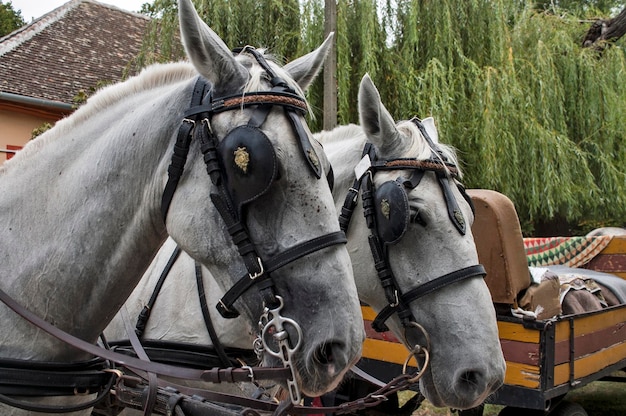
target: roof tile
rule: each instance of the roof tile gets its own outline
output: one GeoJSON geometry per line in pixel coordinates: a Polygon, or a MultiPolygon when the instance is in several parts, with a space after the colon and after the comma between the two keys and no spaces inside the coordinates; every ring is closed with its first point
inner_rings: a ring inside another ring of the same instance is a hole
{"type": "Polygon", "coordinates": [[[73,0],[29,24],[0,39],[0,92],[4,92],[41,99],[72,104],[72,99],[81,89],[86,91],[97,86],[98,81],[120,81],[126,66],[139,52],[144,34],[150,21],[148,17],[138,14],[132,13],[92,0],[73,0]]]}

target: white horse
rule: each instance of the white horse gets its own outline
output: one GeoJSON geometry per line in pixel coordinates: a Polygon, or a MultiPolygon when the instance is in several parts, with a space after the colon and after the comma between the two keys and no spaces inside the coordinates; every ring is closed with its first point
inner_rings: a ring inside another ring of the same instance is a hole
{"type": "MultiPolygon", "coordinates": [[[[319,394],[335,387],[351,364],[358,359],[364,337],[360,308],[345,240],[331,238],[298,256],[283,256],[287,250],[317,238],[340,235],[330,188],[323,176],[328,163],[320,146],[311,139],[302,114],[307,111],[302,93],[319,70],[330,43],[282,68],[267,62],[251,48],[235,56],[197,14],[190,0],[179,0],[182,39],[191,62],[156,66],[125,82],[99,92],[71,116],[34,141],[0,168],[0,263],[0,289],[36,315],[79,338],[94,343],[135,287],[168,234],[197,261],[211,267],[215,281],[225,291],[241,277],[256,272],[258,281],[271,284],[260,291],[252,287],[237,302],[237,309],[251,322],[259,321],[264,305],[270,309],[268,331],[284,329],[293,351],[290,361],[295,383],[305,394],[319,394]],[[213,201],[221,201],[231,208],[226,214],[240,220],[258,257],[245,264],[231,239],[213,201]],[[176,167],[168,178],[168,171],[176,140],[190,143],[189,156],[176,188],[176,167]],[[214,139],[217,171],[223,175],[213,184],[206,172],[198,136],[204,147],[214,139]],[[258,269],[277,257],[292,263],[264,275],[258,269]],[[289,84],[280,93],[270,92],[272,74],[289,84]],[[259,179],[264,187],[250,190],[241,184],[248,180],[259,186],[259,179]],[[285,318],[285,328],[278,327],[272,318],[285,318]]],[[[9,359],[39,362],[65,363],[88,359],[89,355],[53,338],[0,303],[0,367],[9,359]]],[[[83,402],[83,397],[31,399],[43,404],[83,402]]],[[[283,360],[265,353],[264,365],[283,367],[283,360]]],[[[0,408],[2,415],[22,412],[6,406],[0,408]]]]}
{"type": "MultiPolygon", "coordinates": [[[[455,167],[457,163],[452,151],[444,145],[435,143],[433,147],[442,151],[441,155],[433,150],[414,122],[404,121],[396,124],[381,102],[379,94],[369,77],[365,76],[361,84],[359,105],[362,128],[352,125],[317,134],[334,169],[334,198],[339,213],[355,178],[355,166],[363,164],[362,151],[367,141],[376,144],[380,160],[411,158],[406,162],[430,160],[433,156],[448,158],[448,165],[436,159],[433,163],[433,171],[416,169],[380,171],[373,176],[377,189],[384,189],[384,184],[399,177],[411,179],[413,173],[425,172],[418,186],[408,189],[407,212],[398,221],[409,221],[407,228],[395,244],[387,245],[389,262],[401,294],[438,277],[476,265],[478,258],[470,228],[473,216],[470,206],[450,177],[446,166],[455,167]],[[458,205],[465,223],[465,230],[462,234],[448,215],[448,204],[458,205]],[[443,174],[443,181],[454,185],[447,189],[453,193],[453,201],[446,201],[436,173],[443,174]]],[[[480,275],[471,275],[453,283],[448,284],[409,304],[412,316],[430,336],[430,364],[420,382],[421,392],[435,405],[466,409],[476,406],[503,383],[505,364],[499,342],[495,313],[488,289],[480,275]]],[[[182,253],[171,269],[154,304],[143,339],[211,346],[212,342],[202,317],[195,278],[194,261],[182,253]]],[[[390,304],[379,279],[368,243],[369,230],[363,215],[363,205],[358,202],[347,231],[349,248],[360,298],[379,312],[390,304]]],[[[240,320],[223,320],[213,306],[222,295],[215,286],[209,270],[203,269],[202,273],[211,318],[221,344],[228,347],[249,348],[254,338],[254,327],[240,320]]],[[[137,316],[149,299],[175,246],[170,240],[162,249],[153,265],[126,304],[132,316],[137,316]]],[[[423,333],[409,322],[406,329],[395,314],[388,324],[398,338],[403,340],[410,351],[417,343],[424,345],[423,333]]],[[[113,321],[107,329],[109,339],[124,339],[126,335],[121,318],[113,321]]],[[[431,118],[423,122],[433,141],[437,142],[437,132],[431,118]]],[[[298,298],[307,305],[313,302],[307,293],[298,298]]],[[[332,326],[339,324],[339,317],[333,317],[332,326]]]]}

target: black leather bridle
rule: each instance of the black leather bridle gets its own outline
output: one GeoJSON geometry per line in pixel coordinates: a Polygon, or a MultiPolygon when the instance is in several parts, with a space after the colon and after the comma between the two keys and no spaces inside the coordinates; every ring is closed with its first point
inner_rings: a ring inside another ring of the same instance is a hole
{"type": "MultiPolygon", "coordinates": [[[[223,160],[231,155],[224,149],[241,141],[256,152],[274,155],[268,139],[254,137],[266,137],[260,128],[273,106],[282,106],[298,138],[298,143],[309,168],[318,180],[321,176],[322,168],[319,159],[298,116],[306,113],[307,103],[289,87],[286,82],[275,74],[262,55],[253,48],[247,47],[241,51],[250,53],[264,69],[270,79],[272,90],[264,92],[239,94],[216,98],[212,96],[211,84],[199,77],[194,87],[191,108],[185,112],[185,118],[179,130],[171,165],[168,170],[169,178],[163,195],[162,214],[165,220],[175,190],[182,173],[192,139],[200,142],[208,173],[217,190],[210,198],[222,217],[246,267],[247,271],[224,296],[216,306],[221,315],[226,318],[235,318],[240,314],[233,306],[234,302],[253,285],[258,287],[265,305],[271,307],[278,304],[271,273],[276,270],[306,255],[336,244],[345,244],[347,240],[343,231],[332,232],[301,243],[269,258],[264,258],[258,254],[255,245],[251,240],[246,226],[244,205],[259,197],[269,186],[274,179],[272,175],[254,183],[251,189],[243,189],[237,178],[241,175],[232,164],[223,160]],[[211,117],[218,113],[250,106],[255,106],[247,125],[235,128],[219,141],[210,128],[211,117]],[[263,192],[250,194],[259,183],[266,187],[263,192]],[[232,134],[235,139],[228,139],[232,134]],[[232,143],[222,146],[227,141],[232,143]]],[[[264,174],[266,166],[257,169],[256,174],[264,174]]],[[[246,156],[254,158],[253,151],[248,151],[246,156]]]]}
{"type": "MultiPolygon", "coordinates": [[[[475,277],[483,277],[486,273],[484,267],[480,264],[467,267],[436,278],[403,293],[398,284],[389,261],[388,246],[397,243],[402,237],[409,222],[408,202],[404,188],[415,189],[426,171],[434,172],[441,188],[446,202],[448,214],[459,233],[465,234],[467,225],[450,186],[457,174],[457,167],[447,160],[428,134],[422,122],[416,118],[411,120],[419,129],[433,151],[429,159],[423,160],[401,158],[389,160],[379,160],[374,144],[367,143],[362,156],[369,159],[368,166],[361,176],[357,177],[347,194],[339,216],[340,227],[346,233],[360,193],[361,194],[365,219],[370,230],[369,243],[378,276],[384,289],[388,304],[378,314],[372,323],[372,328],[379,333],[390,330],[384,322],[396,312],[404,328],[410,327],[415,319],[409,307],[410,303],[443,287],[459,281],[475,277]],[[399,178],[384,184],[377,191],[373,178],[378,171],[405,170],[412,172],[409,179],[399,178]],[[381,204],[385,204],[387,211],[381,214],[381,204]]],[[[470,198],[461,185],[456,184],[464,198],[470,205],[474,209],[470,198]]]]}

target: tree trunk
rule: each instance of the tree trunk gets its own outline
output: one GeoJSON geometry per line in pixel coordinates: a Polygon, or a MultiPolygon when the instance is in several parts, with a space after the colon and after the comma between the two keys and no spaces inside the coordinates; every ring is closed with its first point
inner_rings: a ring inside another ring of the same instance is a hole
{"type": "Polygon", "coordinates": [[[333,44],[325,62],[323,75],[324,79],[324,105],[323,126],[324,130],[332,130],[337,124],[337,56],[337,11],[336,0],[325,0],[325,36],[328,36],[330,32],[334,32],[333,44]]]}
{"type": "Polygon", "coordinates": [[[588,31],[583,41],[583,47],[595,47],[599,49],[603,49],[601,41],[614,42],[626,34],[626,8],[624,8],[617,16],[611,19],[601,19],[594,22],[588,31]]]}

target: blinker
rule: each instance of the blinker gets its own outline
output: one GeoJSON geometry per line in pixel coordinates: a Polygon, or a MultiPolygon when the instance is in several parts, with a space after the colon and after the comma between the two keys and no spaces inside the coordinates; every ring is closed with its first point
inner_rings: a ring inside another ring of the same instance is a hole
{"type": "Polygon", "coordinates": [[[409,203],[407,194],[402,183],[398,181],[387,181],[376,189],[374,197],[376,225],[379,236],[386,244],[396,244],[403,236],[408,228],[410,217],[409,203]]]}
{"type": "Polygon", "coordinates": [[[258,198],[267,192],[277,175],[277,158],[272,144],[268,137],[258,128],[248,125],[244,125],[231,130],[219,144],[217,150],[220,163],[224,172],[225,188],[228,192],[232,202],[240,215],[242,206],[258,198]]]}

